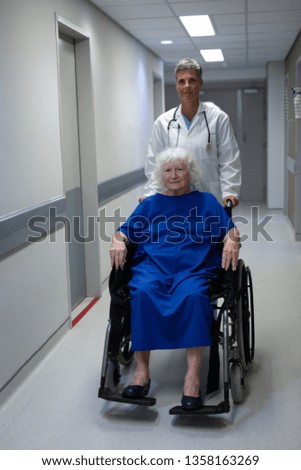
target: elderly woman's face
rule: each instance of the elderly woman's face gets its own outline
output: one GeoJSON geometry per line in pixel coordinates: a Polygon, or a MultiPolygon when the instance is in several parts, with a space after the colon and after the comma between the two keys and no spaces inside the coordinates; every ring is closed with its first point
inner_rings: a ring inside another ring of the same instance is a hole
{"type": "Polygon", "coordinates": [[[177,160],[179,161],[165,163],[163,166],[163,184],[166,190],[166,194],[173,195],[178,195],[183,194],[190,191],[190,174],[186,162],[182,160],[177,160]]]}

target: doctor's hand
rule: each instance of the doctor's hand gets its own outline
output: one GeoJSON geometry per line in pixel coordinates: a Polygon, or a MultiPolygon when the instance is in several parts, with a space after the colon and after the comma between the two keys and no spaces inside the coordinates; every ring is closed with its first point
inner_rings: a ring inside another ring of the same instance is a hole
{"type": "Polygon", "coordinates": [[[222,255],[222,267],[227,271],[231,265],[232,270],[235,271],[237,267],[238,263],[239,256],[240,242],[240,238],[239,233],[236,227],[232,228],[227,234],[224,239],[224,245],[222,255]]]}
{"type": "Polygon", "coordinates": [[[227,201],[230,200],[231,200],[232,204],[232,207],[236,207],[239,203],[239,200],[234,196],[229,195],[223,198],[223,204],[225,208],[227,205],[227,201]]]}
{"type": "Polygon", "coordinates": [[[111,260],[111,266],[116,268],[114,269],[119,269],[119,268],[123,269],[126,259],[127,250],[126,245],[127,241],[127,237],[120,232],[116,232],[113,236],[111,246],[109,251],[111,260]]]}

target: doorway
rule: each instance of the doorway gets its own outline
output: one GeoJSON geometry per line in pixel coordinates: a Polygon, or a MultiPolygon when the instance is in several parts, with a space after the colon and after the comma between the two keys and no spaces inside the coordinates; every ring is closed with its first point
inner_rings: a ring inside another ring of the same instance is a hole
{"type": "Polygon", "coordinates": [[[88,33],[59,15],[56,16],[59,75],[60,107],[62,162],[63,178],[63,188],[66,199],[66,233],[68,256],[70,314],[85,297],[101,297],[101,290],[99,244],[99,229],[97,224],[98,210],[97,166],[96,161],[95,128],[93,105],[93,97],[90,56],[90,37],[88,33]]]}
{"type": "MultiPolygon", "coordinates": [[[[294,106],[295,120],[295,143],[296,165],[295,190],[295,241],[301,241],[301,122],[300,109],[299,105],[297,110],[294,106]]],[[[296,64],[296,83],[299,88],[301,85],[301,58],[300,56],[296,64]]],[[[297,99],[295,97],[294,101],[297,99]]],[[[295,101],[294,104],[295,107],[295,101]]]]}
{"type": "Polygon", "coordinates": [[[201,98],[204,102],[209,101],[215,104],[228,114],[240,149],[242,170],[242,182],[240,200],[251,202],[260,202],[266,200],[267,163],[266,148],[266,92],[264,87],[256,86],[247,86],[241,87],[241,86],[217,89],[208,89],[204,90],[201,98]]]}
{"type": "Polygon", "coordinates": [[[241,90],[241,113],[238,118],[241,122],[240,146],[242,166],[242,176],[241,199],[246,201],[259,202],[266,201],[267,177],[266,137],[265,96],[265,91],[261,88],[247,88],[241,90]]]}
{"type": "Polygon", "coordinates": [[[156,120],[158,116],[162,114],[164,110],[163,107],[164,100],[163,95],[163,83],[162,78],[154,74],[153,77],[153,121],[155,121],[156,120]]]}
{"type": "Polygon", "coordinates": [[[83,217],[81,171],[79,143],[77,90],[76,75],[75,40],[59,32],[59,54],[60,88],[61,130],[61,143],[63,170],[63,184],[64,194],[66,198],[66,214],[68,221],[65,226],[66,232],[66,238],[68,249],[69,271],[71,310],[75,308],[86,296],[85,254],[84,245],[80,238],[83,234],[83,217]]]}

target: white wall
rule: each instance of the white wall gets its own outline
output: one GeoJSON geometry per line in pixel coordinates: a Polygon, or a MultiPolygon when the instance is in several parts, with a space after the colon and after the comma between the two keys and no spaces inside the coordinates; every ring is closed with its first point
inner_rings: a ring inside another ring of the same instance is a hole
{"type": "MultiPolygon", "coordinates": [[[[94,101],[97,183],[143,167],[149,134],[153,118],[153,76],[163,76],[163,65],[161,61],[110,20],[87,0],[1,0],[0,11],[0,95],[1,99],[0,116],[0,218],[5,219],[15,213],[63,195],[60,137],[59,96],[55,14],[59,15],[89,33],[94,101]]],[[[44,242],[21,248],[0,258],[0,296],[1,300],[0,323],[5,326],[1,330],[1,357],[6,359],[0,365],[0,389],[70,314],[69,307],[66,245],[64,241],[64,230],[58,230],[56,243],[44,242]]],[[[130,193],[123,196],[120,205],[133,206],[137,201],[137,194],[130,193]]],[[[101,273],[104,278],[108,273],[109,266],[107,262],[101,273]]]]}
{"type": "Polygon", "coordinates": [[[46,239],[42,242],[29,245],[1,259],[0,268],[1,285],[0,290],[1,302],[0,355],[1,359],[0,372],[0,389],[24,363],[30,357],[46,342],[51,335],[69,319],[68,304],[68,292],[66,252],[64,242],[64,229],[60,229],[53,234],[53,241],[46,239]]]}
{"type": "Polygon", "coordinates": [[[0,207],[0,217],[62,194],[61,161],[60,149],[58,103],[57,62],[53,11],[48,2],[5,0],[1,2],[0,26],[1,62],[0,76],[1,80],[1,96],[0,154],[1,162],[0,207]]]}
{"type": "Polygon", "coordinates": [[[267,69],[267,204],[270,209],[282,209],[284,206],[284,182],[285,160],[285,118],[284,97],[285,75],[284,62],[269,62],[267,69]]]}

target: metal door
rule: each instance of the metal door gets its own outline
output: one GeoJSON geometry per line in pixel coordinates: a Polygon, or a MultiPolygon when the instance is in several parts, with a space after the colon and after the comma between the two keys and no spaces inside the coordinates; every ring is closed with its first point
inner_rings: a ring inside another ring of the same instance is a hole
{"type": "Polygon", "coordinates": [[[60,95],[61,121],[61,135],[63,170],[63,180],[64,192],[66,196],[67,210],[66,236],[68,245],[70,291],[71,305],[72,311],[86,296],[86,281],[85,256],[83,230],[82,187],[81,183],[80,160],[79,142],[76,73],[75,44],[73,39],[60,33],[59,44],[60,95]]]}

